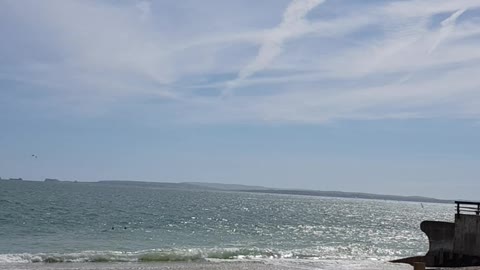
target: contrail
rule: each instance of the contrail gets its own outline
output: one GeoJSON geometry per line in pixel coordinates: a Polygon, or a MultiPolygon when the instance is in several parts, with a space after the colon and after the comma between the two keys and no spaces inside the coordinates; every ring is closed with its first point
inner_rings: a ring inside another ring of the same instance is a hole
{"type": "Polygon", "coordinates": [[[276,27],[268,32],[265,36],[257,55],[254,60],[242,69],[240,71],[235,79],[228,82],[226,88],[221,95],[225,96],[229,96],[234,88],[235,88],[245,79],[266,68],[283,50],[283,43],[289,39],[305,34],[308,30],[308,23],[303,19],[309,12],[317,6],[325,2],[327,0],[293,0],[284,12],[282,22],[276,27]]]}
{"type": "Polygon", "coordinates": [[[457,20],[467,9],[460,9],[443,21],[441,23],[442,26],[440,30],[437,38],[432,46],[428,52],[428,54],[430,54],[437,49],[437,48],[451,33],[454,30],[455,24],[457,20]]]}

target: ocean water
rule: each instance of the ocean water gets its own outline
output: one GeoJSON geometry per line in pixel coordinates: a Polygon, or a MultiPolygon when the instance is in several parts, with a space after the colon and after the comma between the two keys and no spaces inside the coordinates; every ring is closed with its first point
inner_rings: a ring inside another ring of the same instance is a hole
{"type": "Polygon", "coordinates": [[[406,266],[387,263],[393,259],[424,254],[428,248],[428,240],[418,227],[423,219],[453,221],[454,210],[452,205],[335,198],[214,191],[165,189],[88,183],[57,183],[0,181],[0,269],[411,269],[406,266]]]}

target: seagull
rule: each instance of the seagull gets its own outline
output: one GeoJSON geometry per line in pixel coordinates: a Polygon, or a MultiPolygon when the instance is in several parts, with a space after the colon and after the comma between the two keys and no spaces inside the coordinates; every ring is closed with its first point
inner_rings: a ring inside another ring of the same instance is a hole
{"type": "Polygon", "coordinates": [[[33,157],[31,158],[38,158],[38,156],[34,154],[30,155],[33,157]]]}

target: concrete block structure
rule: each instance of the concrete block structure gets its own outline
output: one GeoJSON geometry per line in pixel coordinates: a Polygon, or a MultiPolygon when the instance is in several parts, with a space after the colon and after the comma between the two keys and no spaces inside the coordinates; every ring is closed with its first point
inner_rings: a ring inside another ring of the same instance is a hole
{"type": "Polygon", "coordinates": [[[413,265],[416,262],[422,262],[431,267],[453,267],[480,266],[480,202],[455,201],[457,211],[454,224],[450,222],[428,221],[421,222],[421,229],[427,236],[429,240],[429,250],[425,256],[407,258],[394,261],[395,262],[408,263],[413,265]]]}

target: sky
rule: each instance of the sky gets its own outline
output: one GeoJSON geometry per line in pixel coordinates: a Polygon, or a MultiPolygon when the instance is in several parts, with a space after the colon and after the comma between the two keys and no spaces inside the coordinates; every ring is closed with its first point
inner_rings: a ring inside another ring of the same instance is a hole
{"type": "Polygon", "coordinates": [[[265,0],[183,0],[144,1],[2,0],[0,4],[0,176],[39,180],[46,178],[83,181],[116,180],[219,182],[285,188],[352,191],[388,194],[430,196],[439,198],[480,200],[480,5],[479,0],[265,0]]]}

